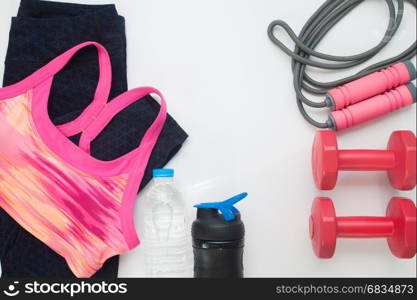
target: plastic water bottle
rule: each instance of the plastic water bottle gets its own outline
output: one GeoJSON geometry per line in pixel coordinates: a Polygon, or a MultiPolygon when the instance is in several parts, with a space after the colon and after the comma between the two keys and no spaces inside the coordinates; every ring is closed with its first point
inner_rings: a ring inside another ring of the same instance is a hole
{"type": "Polygon", "coordinates": [[[188,236],[190,231],[187,228],[186,221],[185,204],[174,182],[174,169],[153,169],[153,179],[144,199],[144,234],[142,240],[145,250],[148,277],[191,277],[192,271],[191,261],[189,251],[191,242],[188,236]]]}

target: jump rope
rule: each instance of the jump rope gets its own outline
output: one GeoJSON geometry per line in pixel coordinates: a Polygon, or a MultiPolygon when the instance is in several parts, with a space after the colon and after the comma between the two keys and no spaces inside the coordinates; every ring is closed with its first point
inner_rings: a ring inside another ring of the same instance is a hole
{"type": "MultiPolygon", "coordinates": [[[[416,68],[410,60],[416,55],[416,40],[406,50],[393,57],[368,66],[355,74],[344,78],[329,82],[322,82],[314,79],[306,73],[307,66],[328,70],[338,70],[347,69],[361,64],[372,58],[388,44],[397,31],[403,18],[404,6],[404,0],[397,0],[397,8],[394,4],[394,0],[385,0],[388,7],[390,16],[388,25],[382,40],[374,47],[362,53],[349,56],[339,56],[327,54],[314,50],[326,34],[344,17],[365,0],[326,0],[306,22],[298,36],[294,32],[286,22],[280,20],[272,21],[268,28],[268,35],[271,41],[276,45],[292,59],[293,84],[295,89],[297,106],[304,119],[315,127],[341,130],[378,117],[416,102],[416,86],[410,81],[416,78],[416,68]],[[305,109],[304,105],[314,108],[327,108],[331,110],[327,121],[321,122],[314,120],[305,109]],[[290,49],[276,37],[274,32],[278,27],[283,28],[295,44],[294,50],[290,49]],[[319,102],[312,101],[304,95],[303,91],[311,94],[324,96],[324,100],[319,102]],[[316,60],[310,57],[321,59],[316,60]]],[[[416,8],[416,0],[405,0],[412,4],[416,8]]]]}

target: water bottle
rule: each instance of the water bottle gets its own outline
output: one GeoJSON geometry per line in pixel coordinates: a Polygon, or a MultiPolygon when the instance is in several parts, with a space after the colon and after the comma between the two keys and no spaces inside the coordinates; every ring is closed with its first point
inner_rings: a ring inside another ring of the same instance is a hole
{"type": "Polygon", "coordinates": [[[194,257],[194,277],[199,278],[243,278],[243,260],[244,238],[245,229],[242,221],[240,213],[234,206],[234,204],[246,197],[248,193],[243,193],[222,202],[205,203],[197,205],[197,218],[193,223],[192,230],[194,257]]]}
{"type": "Polygon", "coordinates": [[[174,183],[174,170],[170,169],[153,169],[153,179],[146,193],[144,201],[144,233],[142,241],[145,249],[147,272],[149,277],[191,277],[191,265],[188,253],[189,244],[188,230],[186,228],[186,220],[185,205],[177,188],[174,183]]]}

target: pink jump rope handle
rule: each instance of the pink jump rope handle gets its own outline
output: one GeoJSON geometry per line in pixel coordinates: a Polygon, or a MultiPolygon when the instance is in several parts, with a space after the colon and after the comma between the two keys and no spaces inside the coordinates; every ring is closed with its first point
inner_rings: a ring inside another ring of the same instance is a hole
{"type": "Polygon", "coordinates": [[[333,126],[333,129],[338,130],[342,130],[378,117],[393,111],[412,104],[416,101],[416,88],[414,84],[408,82],[408,84],[400,86],[388,92],[371,98],[343,109],[330,112],[329,119],[333,126]]]}
{"type": "Polygon", "coordinates": [[[334,110],[339,110],[369,98],[406,83],[416,78],[416,69],[411,61],[407,61],[403,62],[397,63],[387,68],[374,73],[372,73],[361,78],[345,84],[336,88],[332,89],[327,92],[326,99],[327,106],[331,107],[334,110]]]}

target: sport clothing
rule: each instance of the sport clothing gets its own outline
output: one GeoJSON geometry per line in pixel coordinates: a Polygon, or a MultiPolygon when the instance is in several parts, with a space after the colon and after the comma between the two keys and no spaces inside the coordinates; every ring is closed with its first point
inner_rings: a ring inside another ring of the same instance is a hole
{"type": "MultiPolygon", "coordinates": [[[[66,50],[87,40],[99,41],[109,52],[113,70],[112,83],[109,100],[127,89],[126,70],[126,52],[125,19],[117,13],[114,5],[89,5],[33,0],[22,0],[16,17],[12,19],[9,42],[5,65],[4,85],[11,85],[26,77],[66,50]]],[[[74,276],[64,259],[24,229],[0,208],[0,259],[2,266],[2,277],[46,277],[65,278],[74,276]]],[[[79,51],[68,64],[54,79],[48,104],[48,112],[54,124],[62,124],[74,120],[92,100],[98,76],[96,50],[91,46],[79,51]]],[[[112,160],[121,156],[136,148],[145,132],[155,118],[159,110],[159,105],[149,96],[145,96],[141,101],[137,101],[121,111],[91,144],[91,155],[101,160],[112,160]]],[[[168,115],[167,120],[153,151],[140,188],[143,188],[152,176],[152,169],[163,167],[180,149],[187,136],[183,129],[168,115]]],[[[118,255],[106,260],[105,266],[93,275],[98,278],[116,278],[118,270],[118,255]]],[[[77,134],[68,138],[77,144],[81,135],[77,134]]]]}
{"type": "Polygon", "coordinates": [[[117,96],[113,101],[108,102],[111,83],[111,67],[108,53],[102,45],[94,42],[87,42],[71,48],[25,79],[13,85],[0,89],[0,192],[0,204],[4,210],[25,229],[60,255],[64,257],[73,273],[78,277],[91,277],[109,257],[126,252],[138,245],[139,241],[135,231],[133,219],[133,208],[137,192],[143,177],[150,156],[166,120],[166,106],[163,96],[155,89],[148,87],[134,89],[117,96]],[[53,124],[48,115],[48,101],[54,75],[62,69],[77,51],[92,44],[98,49],[100,73],[97,88],[91,103],[76,119],[68,123],[57,126],[53,124]],[[99,160],[90,155],[90,144],[119,111],[141,98],[152,93],[159,95],[161,103],[160,110],[155,120],[146,132],[137,148],[116,159],[108,161],[99,160]],[[67,137],[80,132],[80,148],[69,141],[67,137]]]}

